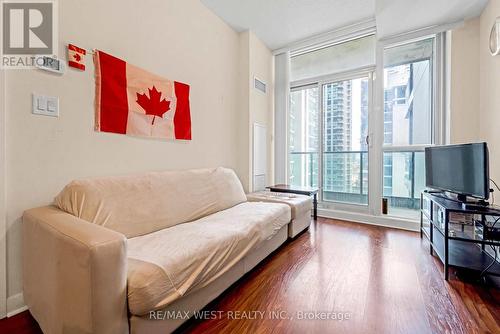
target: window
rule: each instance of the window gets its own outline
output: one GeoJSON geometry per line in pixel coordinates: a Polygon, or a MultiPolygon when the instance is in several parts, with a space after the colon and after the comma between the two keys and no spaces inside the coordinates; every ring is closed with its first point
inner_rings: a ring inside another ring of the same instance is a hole
{"type": "Polygon", "coordinates": [[[407,217],[412,217],[418,213],[420,192],[425,188],[425,174],[424,147],[433,144],[433,120],[434,116],[433,93],[435,54],[436,37],[431,37],[420,40],[396,46],[385,48],[384,53],[384,119],[383,174],[383,196],[387,198],[389,203],[389,214],[407,217]]]}
{"type": "Polygon", "coordinates": [[[398,86],[394,88],[395,95],[394,100],[395,103],[399,105],[403,105],[406,104],[406,98],[407,86],[405,85],[401,86],[398,86]]]}
{"type": "Polygon", "coordinates": [[[319,200],[324,209],[345,210],[368,214],[381,214],[381,196],[388,199],[390,215],[417,219],[420,194],[425,185],[425,147],[438,143],[442,121],[439,117],[441,111],[436,106],[441,96],[436,87],[440,87],[441,50],[444,43],[442,34],[396,43],[382,42],[382,66],[377,72],[382,80],[372,81],[372,75],[377,69],[375,64],[376,42],[374,36],[367,36],[306,52],[295,52],[290,59],[291,77],[290,104],[288,124],[288,182],[294,185],[314,186],[319,188],[319,200]],[[373,84],[378,92],[383,93],[383,99],[376,99],[377,108],[371,108],[373,84]],[[369,144],[368,135],[373,132],[375,140],[369,144]],[[370,179],[370,171],[376,173],[376,177],[370,179]]]}
{"type": "Polygon", "coordinates": [[[310,86],[306,87],[302,87],[292,90],[290,96],[289,135],[289,171],[288,176],[290,184],[300,186],[318,186],[318,144],[319,136],[318,125],[319,103],[318,90],[317,86],[310,86]]]}

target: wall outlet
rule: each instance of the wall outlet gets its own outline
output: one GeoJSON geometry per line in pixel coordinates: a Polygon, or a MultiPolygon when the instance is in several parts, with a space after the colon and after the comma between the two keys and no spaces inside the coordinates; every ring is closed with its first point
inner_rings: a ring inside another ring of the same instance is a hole
{"type": "Polygon", "coordinates": [[[55,117],[59,117],[59,98],[57,97],[41,95],[42,94],[32,93],[32,113],[37,115],[41,115],[55,117]]]}

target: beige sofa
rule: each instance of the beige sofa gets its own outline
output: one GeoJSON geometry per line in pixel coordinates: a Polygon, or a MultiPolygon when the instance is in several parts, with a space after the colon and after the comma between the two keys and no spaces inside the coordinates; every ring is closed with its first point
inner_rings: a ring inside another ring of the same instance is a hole
{"type": "Polygon", "coordinates": [[[169,333],[188,319],[177,315],[198,311],[287,240],[287,228],[291,215],[289,206],[284,204],[248,202],[240,182],[232,170],[223,168],[151,173],[145,175],[82,180],[70,182],[56,198],[54,205],[28,210],[23,217],[24,253],[24,297],[29,309],[45,333],[169,333]]]}

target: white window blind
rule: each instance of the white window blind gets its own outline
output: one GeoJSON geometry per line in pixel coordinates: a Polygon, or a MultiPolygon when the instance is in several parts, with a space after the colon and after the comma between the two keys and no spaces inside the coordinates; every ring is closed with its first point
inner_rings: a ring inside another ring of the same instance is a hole
{"type": "Polygon", "coordinates": [[[369,66],[375,66],[375,61],[376,39],[374,35],[371,35],[326,47],[291,57],[291,82],[305,80],[325,75],[329,75],[369,66]]]}
{"type": "Polygon", "coordinates": [[[433,42],[435,38],[429,38],[427,39],[419,40],[412,42],[387,48],[384,51],[384,67],[388,67],[411,63],[429,59],[431,59],[433,55],[434,46],[433,42]]]}

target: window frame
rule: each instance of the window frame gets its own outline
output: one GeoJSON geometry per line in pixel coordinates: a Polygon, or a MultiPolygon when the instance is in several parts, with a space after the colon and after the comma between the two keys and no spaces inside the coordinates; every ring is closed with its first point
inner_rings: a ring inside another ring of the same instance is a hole
{"type": "MultiPolygon", "coordinates": [[[[446,125],[445,112],[445,98],[444,83],[445,75],[444,71],[445,67],[445,54],[446,32],[441,33],[431,34],[410,38],[407,36],[401,36],[396,38],[380,41],[377,46],[377,52],[376,56],[377,64],[377,76],[381,78],[377,83],[377,108],[380,112],[375,116],[380,119],[377,122],[377,129],[382,135],[378,137],[373,153],[379,157],[379,164],[381,168],[377,171],[373,172],[379,174],[374,185],[377,193],[373,195],[381,199],[384,197],[384,153],[405,152],[424,152],[426,147],[445,144],[446,125]],[[432,97],[431,102],[431,142],[427,144],[394,145],[390,144],[385,144],[385,129],[384,125],[385,119],[384,64],[384,51],[389,48],[401,46],[414,42],[424,40],[430,38],[434,38],[432,53],[432,66],[431,73],[432,77],[431,86],[432,97]]],[[[381,205],[376,206],[376,203],[372,203],[373,210],[372,214],[381,215],[381,205]]],[[[386,216],[398,218],[413,219],[412,217],[398,215],[390,213],[386,216]]]]}
{"type": "MultiPolygon", "coordinates": [[[[436,145],[445,144],[449,130],[447,130],[446,101],[446,92],[445,88],[447,52],[446,45],[446,32],[433,33],[423,32],[415,32],[388,39],[378,40],[376,44],[375,57],[375,65],[363,67],[353,70],[325,75],[314,78],[290,82],[290,91],[303,86],[314,85],[318,88],[319,108],[318,126],[320,133],[319,137],[318,160],[319,169],[318,174],[318,188],[322,187],[323,177],[322,173],[323,163],[322,155],[323,149],[323,93],[322,84],[334,81],[347,80],[353,73],[368,73],[370,77],[370,100],[368,114],[368,135],[369,139],[368,148],[368,159],[369,163],[368,170],[368,205],[336,203],[331,204],[323,202],[321,190],[318,200],[320,208],[337,210],[361,214],[366,214],[377,217],[396,218],[400,221],[413,222],[417,219],[401,216],[383,215],[381,201],[383,197],[383,175],[384,165],[383,152],[425,151],[425,147],[436,145]],[[432,92],[432,143],[428,145],[390,146],[384,145],[384,48],[402,45],[424,39],[434,36],[435,42],[433,47],[432,92]]],[[[286,165],[285,177],[288,181],[289,173],[289,159],[290,155],[289,148],[288,129],[289,115],[286,119],[287,128],[286,135],[286,165]]]]}
{"type": "MultiPolygon", "coordinates": [[[[370,213],[370,190],[367,194],[368,200],[367,204],[350,203],[335,201],[329,201],[325,202],[323,199],[323,165],[324,133],[323,122],[324,118],[323,111],[323,86],[335,82],[363,78],[368,78],[369,92],[368,115],[368,131],[369,137],[371,132],[370,127],[370,118],[373,113],[374,102],[373,104],[374,88],[373,78],[376,68],[375,64],[374,66],[366,66],[353,70],[345,71],[296,81],[290,83],[290,92],[301,88],[314,86],[318,88],[319,107],[318,127],[319,131],[318,163],[319,168],[318,173],[318,197],[319,207],[327,209],[348,211],[362,213],[370,213]]],[[[290,155],[289,140],[287,137],[287,162],[286,180],[289,180],[289,159],[290,155]]],[[[372,163],[370,151],[371,149],[371,143],[368,144],[368,169],[372,163]]],[[[368,189],[370,189],[370,180],[372,177],[368,170],[368,189]]],[[[287,130],[287,136],[289,135],[289,130],[287,130]]],[[[290,118],[288,115],[287,124],[290,118]]]]}

